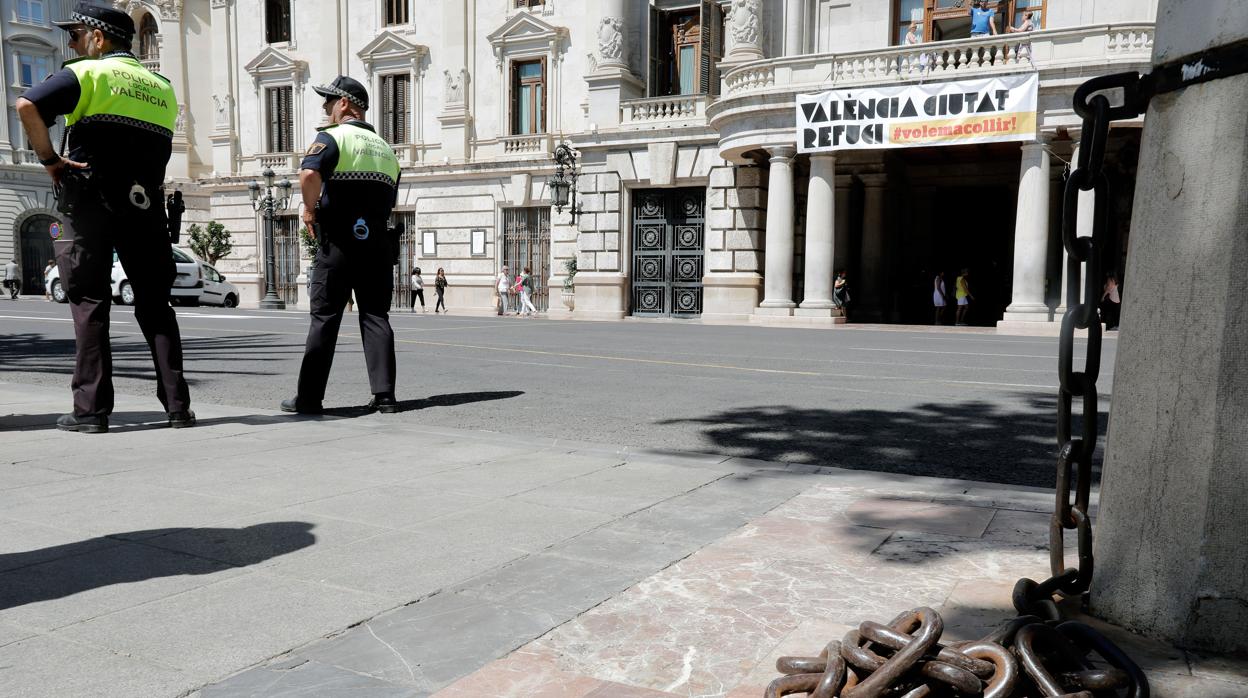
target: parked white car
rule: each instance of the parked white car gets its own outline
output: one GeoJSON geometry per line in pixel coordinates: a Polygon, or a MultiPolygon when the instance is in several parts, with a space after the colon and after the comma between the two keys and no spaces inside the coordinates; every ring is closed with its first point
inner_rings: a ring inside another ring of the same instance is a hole
{"type": "MultiPolygon", "coordinates": [[[[171,252],[177,272],[170,295],[170,301],[175,304],[198,305],[204,286],[204,275],[199,262],[181,250],[171,245],[171,252]]],[[[134,292],[127,275],[119,260],[118,255],[114,252],[110,282],[112,295],[119,302],[126,305],[134,305],[134,292]]],[[[68,299],[59,278],[59,266],[54,266],[50,273],[46,282],[46,290],[56,302],[66,303],[68,299]]]]}
{"type": "Polygon", "coordinates": [[[227,281],[225,276],[221,274],[214,268],[206,263],[202,263],[203,281],[203,287],[200,299],[200,304],[220,305],[227,308],[237,307],[240,296],[238,288],[227,281]]]}

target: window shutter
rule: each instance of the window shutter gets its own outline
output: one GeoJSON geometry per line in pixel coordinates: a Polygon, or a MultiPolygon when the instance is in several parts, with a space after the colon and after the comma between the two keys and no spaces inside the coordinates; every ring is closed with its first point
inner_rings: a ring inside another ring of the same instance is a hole
{"type": "Polygon", "coordinates": [[[402,144],[410,142],[409,129],[409,87],[410,75],[403,75],[395,76],[395,104],[394,109],[396,117],[395,142],[402,144]]]}
{"type": "Polygon", "coordinates": [[[519,126],[521,119],[519,111],[519,95],[520,89],[519,80],[518,63],[514,61],[510,64],[509,71],[510,75],[509,79],[510,93],[510,97],[511,131],[513,135],[519,135],[519,126]]]}
{"type": "Polygon", "coordinates": [[[382,139],[389,143],[394,143],[393,124],[392,125],[393,115],[392,92],[393,76],[383,75],[380,81],[380,91],[381,117],[380,126],[382,139]]]}
{"type": "Polygon", "coordinates": [[[541,116],[540,123],[537,124],[537,133],[547,133],[547,115],[549,110],[552,105],[549,96],[546,57],[540,58],[541,72],[541,95],[538,104],[541,116]]]}
{"type": "Polygon", "coordinates": [[[711,94],[713,51],[713,28],[713,8],[716,4],[711,0],[701,0],[699,23],[698,89],[699,94],[711,94]]]}
{"type": "Polygon", "coordinates": [[[721,76],[719,64],[724,55],[724,19],[722,6],[712,1],[709,26],[704,26],[704,31],[708,31],[711,35],[710,88],[709,95],[720,95],[720,88],[721,76]]]}
{"type": "Polygon", "coordinates": [[[647,96],[659,96],[660,88],[659,84],[660,68],[660,17],[657,9],[650,7],[648,27],[649,31],[648,52],[648,75],[647,96]]]}

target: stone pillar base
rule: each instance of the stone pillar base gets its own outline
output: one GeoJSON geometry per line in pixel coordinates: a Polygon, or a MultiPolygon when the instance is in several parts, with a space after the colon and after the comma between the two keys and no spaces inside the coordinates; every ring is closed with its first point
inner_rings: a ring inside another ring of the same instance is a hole
{"type": "Polygon", "coordinates": [[[762,277],[752,272],[734,273],[711,274],[703,277],[703,311],[701,315],[702,321],[708,323],[738,323],[747,321],[758,305],[762,295],[762,277]]]}
{"type": "Polygon", "coordinates": [[[753,316],[772,317],[788,317],[793,316],[795,308],[791,306],[785,307],[775,307],[761,306],[753,310],[753,316]]]}
{"type": "Polygon", "coordinates": [[[620,320],[627,314],[628,279],[621,274],[614,272],[583,272],[578,273],[576,277],[576,294],[575,307],[571,314],[573,319],[582,320],[620,320]]]}
{"type": "Polygon", "coordinates": [[[793,311],[793,315],[798,318],[825,319],[834,319],[838,321],[836,324],[840,324],[846,321],[842,310],[835,308],[815,308],[799,307],[793,311]]]}
{"type": "Polygon", "coordinates": [[[589,121],[602,129],[617,128],[620,123],[620,102],[641,97],[644,93],[644,84],[625,67],[603,66],[596,72],[585,77],[589,90],[589,121]]]}

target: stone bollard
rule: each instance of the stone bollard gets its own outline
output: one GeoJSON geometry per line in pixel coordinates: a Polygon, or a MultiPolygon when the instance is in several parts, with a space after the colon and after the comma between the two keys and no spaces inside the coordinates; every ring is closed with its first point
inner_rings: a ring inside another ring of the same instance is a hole
{"type": "MultiPolygon", "coordinates": [[[[1092,587],[1093,612],[1117,624],[1188,647],[1224,653],[1248,653],[1248,271],[1248,73],[1212,80],[1153,97],[1144,122],[1104,471],[1096,543],[1097,572],[1092,587]]],[[[1200,71],[1199,53],[1248,38],[1248,4],[1240,0],[1161,0],[1158,16],[1153,65],[1183,59],[1187,71],[1200,71]]]]}

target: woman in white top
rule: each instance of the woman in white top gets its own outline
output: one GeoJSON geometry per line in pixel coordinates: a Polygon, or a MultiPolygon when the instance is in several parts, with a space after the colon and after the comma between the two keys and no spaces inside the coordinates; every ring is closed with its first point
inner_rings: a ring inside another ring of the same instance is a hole
{"type": "Polygon", "coordinates": [[[415,267],[411,275],[412,291],[412,300],[411,311],[414,312],[415,306],[418,299],[424,313],[428,311],[425,305],[425,301],[423,289],[423,280],[420,267],[415,267]]]}
{"type": "Polygon", "coordinates": [[[947,297],[943,271],[939,271],[934,280],[934,287],[932,301],[935,308],[935,324],[940,326],[947,302],[947,297]]]}
{"type": "Polygon", "coordinates": [[[500,316],[506,315],[508,311],[508,294],[509,282],[508,267],[504,265],[496,278],[496,288],[498,299],[497,314],[500,316]]]}

